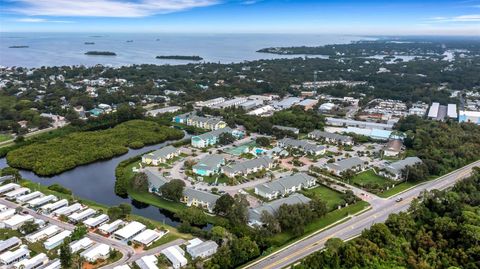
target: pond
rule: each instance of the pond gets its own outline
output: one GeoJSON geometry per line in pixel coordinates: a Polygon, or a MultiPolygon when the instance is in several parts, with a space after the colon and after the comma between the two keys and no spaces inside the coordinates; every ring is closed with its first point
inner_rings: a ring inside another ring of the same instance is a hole
{"type": "MultiPolygon", "coordinates": [[[[125,154],[111,159],[77,167],[73,169],[52,177],[41,177],[30,171],[20,170],[22,177],[46,186],[57,183],[71,190],[76,196],[110,206],[114,206],[123,203],[132,203],[132,213],[138,215],[146,217],[175,227],[180,224],[179,220],[175,218],[171,212],[161,209],[127,198],[123,198],[116,195],[114,191],[115,177],[115,167],[123,160],[154,150],[158,149],[172,142],[172,141],[145,147],[141,149],[131,149],[125,154]]],[[[8,166],[5,158],[0,158],[0,168],[8,166]]]]}

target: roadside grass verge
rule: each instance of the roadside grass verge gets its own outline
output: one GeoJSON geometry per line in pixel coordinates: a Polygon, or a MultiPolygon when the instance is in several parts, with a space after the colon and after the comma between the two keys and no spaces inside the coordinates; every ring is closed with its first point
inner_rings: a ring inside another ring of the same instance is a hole
{"type": "Polygon", "coordinates": [[[309,189],[301,191],[307,196],[311,196],[316,195],[325,202],[326,202],[328,210],[330,211],[335,209],[344,201],[343,198],[343,194],[337,191],[331,189],[323,185],[319,185],[314,188],[309,189]]]}

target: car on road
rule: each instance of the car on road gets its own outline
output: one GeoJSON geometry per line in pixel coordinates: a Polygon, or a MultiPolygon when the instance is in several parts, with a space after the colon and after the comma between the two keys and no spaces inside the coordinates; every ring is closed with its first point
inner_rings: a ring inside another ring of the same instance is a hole
{"type": "Polygon", "coordinates": [[[399,198],[394,201],[399,202],[403,201],[403,198],[401,197],[399,198]]]}

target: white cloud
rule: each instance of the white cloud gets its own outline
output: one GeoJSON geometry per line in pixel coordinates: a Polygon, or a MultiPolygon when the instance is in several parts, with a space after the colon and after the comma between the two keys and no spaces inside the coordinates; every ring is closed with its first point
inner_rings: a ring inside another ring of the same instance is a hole
{"type": "Polygon", "coordinates": [[[471,14],[467,15],[463,15],[450,17],[433,17],[428,19],[429,22],[439,23],[458,22],[480,22],[480,14],[471,14]]]}
{"type": "Polygon", "coordinates": [[[73,21],[57,20],[49,20],[42,18],[19,18],[14,20],[17,22],[32,23],[73,23],[73,21]]]}
{"type": "Polygon", "coordinates": [[[11,10],[14,12],[31,16],[49,16],[106,17],[143,17],[158,14],[170,13],[198,7],[203,7],[218,4],[218,0],[144,0],[134,1],[130,0],[126,1],[116,0],[15,0],[19,5],[11,10]]]}

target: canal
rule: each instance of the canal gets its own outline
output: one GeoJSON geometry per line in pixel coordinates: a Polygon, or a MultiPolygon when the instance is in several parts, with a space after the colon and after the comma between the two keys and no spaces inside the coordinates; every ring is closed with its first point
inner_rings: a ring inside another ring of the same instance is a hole
{"type": "MultiPolygon", "coordinates": [[[[179,220],[174,218],[171,212],[161,209],[127,198],[123,198],[116,195],[114,191],[115,177],[115,168],[121,161],[165,146],[173,141],[163,143],[149,146],[139,149],[131,149],[125,154],[111,159],[77,167],[73,169],[52,177],[45,177],[39,176],[30,171],[20,170],[22,177],[46,186],[57,183],[71,190],[77,196],[83,199],[91,200],[104,205],[113,206],[123,203],[128,203],[132,204],[132,213],[138,215],[146,217],[175,227],[180,224],[179,220]]],[[[8,166],[7,162],[5,158],[0,158],[0,168],[8,166]]],[[[188,138],[187,134],[183,139],[188,138]]]]}

